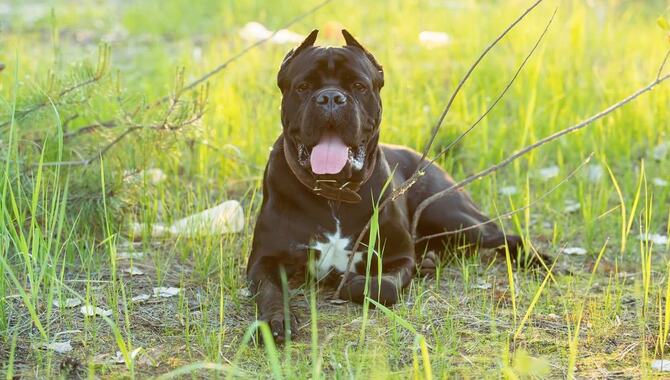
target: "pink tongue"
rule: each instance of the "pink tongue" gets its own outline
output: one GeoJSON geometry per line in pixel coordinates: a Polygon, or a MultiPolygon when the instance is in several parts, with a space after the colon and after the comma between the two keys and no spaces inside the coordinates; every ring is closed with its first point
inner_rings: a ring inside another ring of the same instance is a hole
{"type": "Polygon", "coordinates": [[[347,162],[349,150],[340,137],[335,134],[327,131],[321,138],[319,142],[312,150],[310,160],[312,172],[315,174],[337,174],[343,169],[347,162]]]}

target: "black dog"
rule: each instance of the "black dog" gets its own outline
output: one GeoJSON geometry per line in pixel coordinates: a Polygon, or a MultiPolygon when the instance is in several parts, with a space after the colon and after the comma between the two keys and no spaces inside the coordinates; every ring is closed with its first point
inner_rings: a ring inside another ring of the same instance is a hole
{"type": "MultiPolygon", "coordinates": [[[[281,115],[283,132],[275,142],[264,174],[262,207],[256,224],[247,273],[262,319],[268,322],[276,341],[282,342],[287,332],[296,331],[298,321],[290,311],[290,326],[286,326],[281,271],[289,278],[304,275],[310,252],[314,255],[314,273],[319,280],[338,283],[346,269],[353,243],[372,215],[374,203],[388,196],[392,189],[408,179],[419,164],[420,156],[408,148],[378,144],[382,109],[380,91],[384,83],[383,67],[347,31],[342,30],[347,45],[340,47],[314,47],[317,33],[315,29],[302,44],[285,57],[278,74],[278,84],[283,96],[281,115]],[[392,174],[391,185],[380,194],[392,174]]],[[[409,284],[424,253],[429,249],[444,250],[445,244],[453,244],[454,240],[436,239],[416,247],[409,231],[411,218],[417,205],[427,197],[452,185],[454,181],[438,166],[430,166],[423,177],[402,197],[382,210],[378,218],[382,277],[377,279],[377,258],[372,260],[369,296],[388,306],[397,302],[401,291],[409,284]]],[[[456,191],[440,199],[422,213],[417,233],[423,236],[480,224],[488,220],[464,191],[456,191]]],[[[514,257],[522,246],[519,236],[505,235],[493,222],[469,230],[458,237],[460,241],[484,248],[499,248],[506,244],[514,257]]],[[[358,302],[363,302],[367,256],[361,251],[353,253],[354,270],[348,275],[342,297],[358,302]]]]}

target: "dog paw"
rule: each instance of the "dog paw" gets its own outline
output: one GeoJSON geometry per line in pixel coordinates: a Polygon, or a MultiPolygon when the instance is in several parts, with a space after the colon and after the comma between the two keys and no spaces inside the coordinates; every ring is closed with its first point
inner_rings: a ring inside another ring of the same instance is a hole
{"type": "MultiPolygon", "coordinates": [[[[386,276],[382,276],[380,282],[378,277],[374,276],[369,278],[368,287],[368,297],[373,300],[387,306],[393,305],[398,302],[400,291],[394,282],[386,276]]],[[[356,303],[363,303],[365,299],[365,290],[366,278],[362,275],[355,275],[347,281],[343,289],[342,296],[356,303]]]]}
{"type": "Polygon", "coordinates": [[[439,260],[436,254],[432,251],[428,251],[423,257],[421,263],[419,267],[419,273],[421,277],[431,278],[434,277],[437,270],[439,260]]]}
{"type": "MultiPolygon", "coordinates": [[[[268,325],[273,338],[276,344],[282,344],[286,341],[291,339],[297,335],[299,320],[293,311],[289,311],[288,320],[289,324],[286,326],[286,317],[284,311],[278,311],[276,312],[272,312],[265,315],[261,316],[260,320],[265,321],[268,325]]],[[[262,336],[259,335],[259,341],[263,342],[262,336]]]]}
{"type": "MultiPolygon", "coordinates": [[[[526,248],[521,237],[516,235],[507,235],[506,240],[507,246],[513,263],[520,263],[522,267],[533,268],[544,268],[545,265],[549,266],[552,260],[549,256],[526,248]]],[[[498,252],[504,255],[505,253],[505,248],[503,247],[498,252]]]]}

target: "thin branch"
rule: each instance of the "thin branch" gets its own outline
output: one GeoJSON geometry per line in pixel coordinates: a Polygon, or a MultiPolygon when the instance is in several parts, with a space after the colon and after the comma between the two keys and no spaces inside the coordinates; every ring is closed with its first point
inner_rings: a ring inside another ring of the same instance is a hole
{"type": "MultiPolygon", "coordinates": [[[[60,98],[67,95],[72,92],[97,82],[101,78],[94,76],[85,81],[78,83],[67,88],[61,91],[56,97],[60,98]]],[[[17,115],[15,117],[16,120],[21,120],[23,119],[32,113],[37,111],[51,104],[51,103],[48,99],[44,101],[35,105],[30,108],[23,111],[17,112],[17,115]]],[[[4,122],[0,122],[0,128],[4,127],[9,124],[12,120],[5,120],[4,122]]]]}
{"type": "Polygon", "coordinates": [[[469,128],[462,133],[444,149],[440,152],[428,163],[420,170],[424,170],[439,159],[443,155],[447,153],[451,148],[457,144],[477,126],[496,106],[515,82],[518,76],[525,66],[528,61],[534,53],[548,31],[555,17],[558,8],[556,8],[541,34],[536,41],[534,45],[517,69],[512,78],[508,82],[501,93],[498,96],[490,105],[487,109],[469,128]]]}
{"type": "Polygon", "coordinates": [[[134,125],[128,128],[113,140],[101,148],[98,152],[86,159],[72,161],[52,162],[43,163],[42,166],[87,166],[95,162],[107,153],[112,148],[132,133],[142,129],[147,130],[151,129],[152,130],[173,131],[178,130],[195,123],[203,117],[204,109],[191,118],[178,124],[170,124],[168,121],[169,113],[162,123],[151,125],[134,125]]]}
{"type": "Polygon", "coordinates": [[[665,66],[670,56],[670,50],[669,48],[660,66],[659,67],[656,79],[659,79],[661,76],[665,66]]]}
{"type": "Polygon", "coordinates": [[[488,224],[508,218],[518,213],[526,210],[532,207],[544,199],[570,180],[586,165],[590,162],[593,156],[592,152],[579,166],[572,171],[557,184],[547,191],[522,207],[502,214],[485,222],[480,223],[466,227],[457,230],[447,231],[430,235],[423,236],[415,241],[415,243],[419,243],[423,241],[439,237],[460,234],[469,230],[475,229],[488,224]]]}
{"type": "Polygon", "coordinates": [[[135,131],[141,129],[142,127],[137,126],[133,126],[128,128],[122,133],[109,143],[107,144],[95,154],[89,158],[80,160],[72,161],[50,162],[44,163],[40,165],[44,167],[63,166],[87,166],[101,158],[104,154],[130,134],[135,131]]]}
{"type": "Polygon", "coordinates": [[[460,90],[468,79],[473,71],[493,47],[497,45],[502,38],[522,20],[536,7],[543,1],[541,0],[537,0],[515,20],[485,48],[475,62],[470,67],[455,89],[441,115],[437,123],[433,128],[431,134],[428,144],[424,148],[419,165],[424,161],[441,127],[443,122],[451,108],[454,101],[460,90]]]}
{"type": "MultiPolygon", "coordinates": [[[[78,137],[79,135],[91,133],[103,128],[109,129],[114,128],[118,126],[116,120],[109,120],[101,123],[100,121],[78,128],[77,130],[67,133],[63,135],[63,139],[66,140],[78,137]]],[[[123,114],[122,116],[126,121],[131,122],[136,115],[144,108],[141,105],[137,106],[133,112],[129,113],[121,106],[121,111],[123,114]]],[[[122,105],[122,100],[119,95],[116,100],[118,104],[122,105]]]]}
{"type": "MultiPolygon", "coordinates": [[[[508,26],[485,48],[460,81],[450,98],[437,123],[432,129],[431,136],[428,143],[424,149],[420,161],[411,177],[393,191],[389,197],[383,200],[379,206],[379,210],[383,210],[388,204],[394,201],[412,187],[424,173],[421,167],[438,133],[441,126],[453,103],[455,98],[476,67],[483,59],[493,47],[497,45],[508,32],[512,29],[532,11],[536,7],[543,1],[537,0],[508,26]]],[[[353,255],[348,260],[347,267],[337,288],[333,296],[335,298],[340,298],[340,293],[353,266],[353,255]]],[[[359,235],[352,248],[352,252],[356,252],[361,243],[363,238],[369,229],[372,221],[370,218],[359,235]]]]}
{"type": "MultiPolygon", "coordinates": [[[[183,92],[191,90],[226,68],[230,64],[243,56],[253,49],[265,43],[270,40],[282,29],[286,29],[314,13],[332,1],[333,0],[325,0],[289,21],[284,25],[276,30],[265,38],[261,39],[250,45],[231,57],[209,72],[185,86],[182,90],[183,92]]],[[[169,100],[169,96],[165,96],[157,101],[159,104],[169,100]]]]}
{"type": "Polygon", "coordinates": [[[78,113],[75,113],[64,120],[63,119],[62,125],[62,129],[65,130],[66,130],[71,122],[75,120],[80,116],[78,113]]]}
{"type": "MultiPolygon", "coordinates": [[[[77,90],[98,82],[99,80],[103,78],[109,66],[110,48],[106,43],[98,46],[98,59],[95,71],[88,79],[61,90],[55,98],[58,99],[63,97],[77,90]]],[[[45,94],[47,98],[43,101],[24,111],[19,112],[18,115],[14,114],[13,113],[10,119],[0,123],[0,128],[6,126],[11,122],[25,118],[30,114],[40,109],[49,105],[53,105],[52,98],[47,94],[45,94]]]]}
{"type": "Polygon", "coordinates": [[[416,229],[421,215],[425,208],[433,202],[449,193],[461,188],[498,170],[506,166],[520,157],[541,146],[557,139],[563,136],[581,129],[600,119],[623,106],[632,101],[641,95],[651,90],[656,86],[670,78],[670,73],[656,79],[647,85],[639,89],[625,98],[577,124],[559,131],[532,144],[513,154],[501,162],[463,180],[442,191],[435,194],[427,198],[418,205],[415,211],[412,222],[412,236],[416,239],[416,229]]]}
{"type": "Polygon", "coordinates": [[[63,134],[63,139],[66,140],[75,137],[79,135],[88,133],[93,132],[101,128],[111,128],[116,127],[116,123],[112,122],[100,122],[92,124],[79,128],[74,131],[63,134]]]}

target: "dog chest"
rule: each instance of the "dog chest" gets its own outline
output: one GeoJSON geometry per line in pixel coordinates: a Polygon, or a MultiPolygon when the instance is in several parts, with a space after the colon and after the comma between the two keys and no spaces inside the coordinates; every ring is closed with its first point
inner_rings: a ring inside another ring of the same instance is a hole
{"type": "MultiPolygon", "coordinates": [[[[319,280],[323,279],[332,272],[341,273],[345,272],[352,253],[350,248],[354,240],[347,236],[343,236],[338,222],[337,230],[332,233],[325,233],[308,247],[315,252],[316,263],[315,261],[316,276],[319,280]]],[[[362,252],[353,253],[353,267],[362,261],[362,252]]]]}

